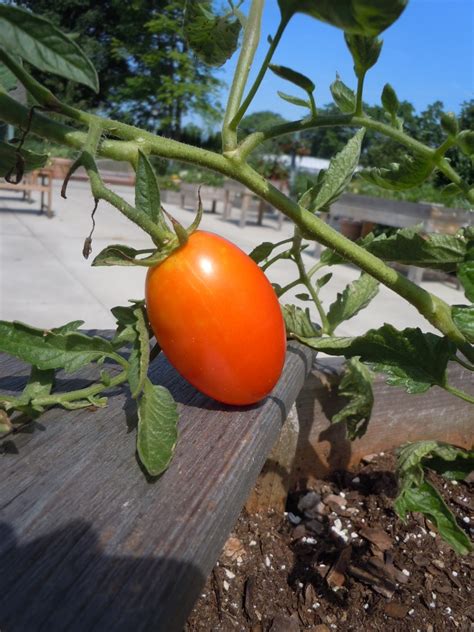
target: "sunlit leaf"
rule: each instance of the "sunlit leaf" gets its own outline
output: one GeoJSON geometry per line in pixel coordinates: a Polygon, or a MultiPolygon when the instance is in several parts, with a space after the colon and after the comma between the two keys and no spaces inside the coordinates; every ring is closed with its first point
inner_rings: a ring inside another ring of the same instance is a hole
{"type": "Polygon", "coordinates": [[[178,416],[177,406],[169,391],[163,386],[153,385],[147,377],[144,383],[143,391],[138,404],[138,416],[137,449],[140,460],[151,476],[156,476],[162,473],[167,467],[172,457],[178,436],[177,428],[178,416]]]}
{"type": "Polygon", "coordinates": [[[350,319],[367,306],[378,292],[379,283],[375,279],[366,273],[362,273],[359,278],[346,286],[342,293],[338,293],[336,300],[330,305],[327,315],[329,323],[331,328],[330,333],[334,331],[340,323],[350,319]]]}
{"type": "Polygon", "coordinates": [[[317,350],[333,355],[341,355],[347,358],[359,356],[361,361],[369,363],[375,371],[385,373],[388,377],[387,382],[392,385],[402,387],[411,393],[423,393],[433,385],[444,385],[446,381],[446,370],[448,362],[455,350],[454,346],[448,339],[429,333],[424,333],[418,328],[409,328],[399,331],[390,325],[386,324],[378,329],[373,329],[358,337],[307,337],[296,334],[300,341],[317,350]]]}
{"type": "Polygon", "coordinates": [[[332,158],[329,165],[322,178],[319,178],[314,188],[305,193],[302,203],[307,209],[313,212],[326,209],[342,194],[349,183],[358,165],[363,138],[365,130],[361,128],[348,142],[343,149],[332,158]]]}
{"type": "Polygon", "coordinates": [[[308,307],[304,310],[294,305],[285,305],[283,308],[283,314],[288,335],[291,335],[299,337],[315,337],[321,335],[318,329],[312,323],[308,307]]]}
{"type": "Polygon", "coordinates": [[[467,261],[460,264],[458,268],[457,276],[464,289],[466,297],[472,302],[474,303],[474,261],[467,261]]]}
{"type": "Polygon", "coordinates": [[[452,313],[453,321],[469,342],[474,343],[474,305],[467,306],[461,305],[456,305],[452,307],[452,313]]]}
{"type": "Polygon", "coordinates": [[[340,79],[339,75],[337,73],[336,79],[330,86],[331,93],[336,104],[340,111],[344,113],[354,113],[356,106],[356,96],[353,90],[344,84],[340,79]]]}
{"type": "Polygon", "coordinates": [[[400,104],[395,91],[392,86],[388,82],[384,86],[381,97],[382,104],[384,108],[387,112],[393,116],[395,116],[399,110],[400,104]]]}
{"type": "Polygon", "coordinates": [[[311,105],[309,101],[290,95],[280,91],[277,91],[278,96],[284,100],[296,106],[300,107],[311,108],[311,105]]]}
{"type": "Polygon", "coordinates": [[[410,487],[403,490],[394,502],[394,508],[401,519],[404,519],[408,512],[421,512],[435,524],[437,529],[444,540],[448,542],[457,553],[462,555],[466,555],[471,552],[472,546],[468,537],[464,531],[457,524],[455,518],[436,489],[430,483],[425,480],[422,484],[416,487],[410,487]]]}
{"type": "Polygon", "coordinates": [[[412,188],[423,183],[428,177],[434,169],[434,163],[429,159],[419,156],[411,156],[407,154],[401,163],[392,163],[389,168],[383,168],[375,167],[363,170],[360,174],[365,180],[386,189],[395,190],[402,190],[412,188]]]}
{"type": "Polygon", "coordinates": [[[114,351],[112,344],[104,338],[93,336],[89,336],[75,332],[71,332],[60,334],[47,330],[34,328],[18,322],[0,321],[0,351],[18,358],[29,364],[43,370],[64,368],[68,372],[73,372],[85,365],[111,355],[114,351]]]}
{"type": "Polygon", "coordinates": [[[420,234],[421,226],[411,226],[397,231],[389,236],[382,234],[376,237],[365,246],[369,252],[384,260],[398,262],[404,264],[443,270],[448,272],[455,270],[458,264],[464,261],[466,254],[466,242],[461,236],[434,233],[425,235],[420,234]]]}
{"type": "Polygon", "coordinates": [[[212,66],[221,66],[232,56],[238,46],[241,23],[234,15],[217,15],[213,13],[212,4],[209,0],[186,0],[185,7],[184,34],[189,45],[202,61],[212,66]]]}

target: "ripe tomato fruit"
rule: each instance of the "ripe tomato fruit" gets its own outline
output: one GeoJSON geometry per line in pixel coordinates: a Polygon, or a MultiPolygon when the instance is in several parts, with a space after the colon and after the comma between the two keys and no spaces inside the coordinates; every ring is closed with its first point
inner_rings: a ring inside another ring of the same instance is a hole
{"type": "Polygon", "coordinates": [[[247,405],[259,401],[272,390],[279,378],[284,364],[286,349],[285,327],[279,302],[269,281],[253,260],[228,240],[204,231],[197,231],[189,237],[188,242],[155,267],[149,269],[146,280],[146,305],[151,326],[159,344],[169,360],[179,373],[200,391],[223,403],[235,405],[247,405]]]}

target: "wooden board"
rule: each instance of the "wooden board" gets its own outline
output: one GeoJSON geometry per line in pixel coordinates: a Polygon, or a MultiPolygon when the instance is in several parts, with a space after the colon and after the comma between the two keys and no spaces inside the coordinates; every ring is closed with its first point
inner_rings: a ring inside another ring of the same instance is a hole
{"type": "MultiPolygon", "coordinates": [[[[29,429],[3,441],[0,456],[0,631],[5,632],[60,631],[180,631],[257,477],[310,368],[312,356],[309,350],[290,342],[283,376],[274,391],[259,407],[231,408],[210,400],[187,384],[162,357],[151,367],[152,381],[167,385],[181,406],[180,437],[172,467],[156,482],[147,480],[135,461],[135,404],[120,390],[110,398],[108,407],[94,412],[83,410],[68,412],[58,409],[49,411],[29,429]]],[[[4,356],[0,358],[0,391],[20,389],[28,373],[15,361],[4,356]]],[[[65,380],[80,380],[90,376],[89,372],[65,380]]]]}

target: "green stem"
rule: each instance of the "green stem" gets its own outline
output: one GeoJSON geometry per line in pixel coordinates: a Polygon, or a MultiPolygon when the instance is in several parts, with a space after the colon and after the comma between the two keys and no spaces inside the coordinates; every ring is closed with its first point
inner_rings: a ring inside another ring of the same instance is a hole
{"type": "MultiPolygon", "coordinates": [[[[249,166],[241,161],[168,139],[160,138],[131,126],[103,119],[104,128],[133,143],[123,143],[115,141],[102,141],[98,154],[120,160],[130,160],[132,154],[136,157],[139,146],[145,145],[152,154],[173,159],[178,159],[207,167],[234,179],[245,185],[256,194],[282,212],[299,226],[304,236],[320,242],[355,264],[414,305],[425,318],[460,347],[466,344],[466,340],[452,320],[449,306],[443,301],[415,285],[377,258],[346,238],[315,216],[285,196],[249,166]]],[[[86,139],[85,135],[47,119],[48,123],[43,127],[44,117],[38,115],[33,118],[32,130],[44,138],[62,139],[64,144],[82,147],[86,139]]],[[[417,141],[386,125],[365,117],[353,117],[349,116],[337,117],[339,124],[363,125],[385,133],[409,147],[432,158],[434,152],[417,141]]],[[[4,94],[0,94],[0,113],[4,121],[15,124],[25,124],[29,111],[4,94]]],[[[127,216],[127,210],[133,209],[132,221],[135,221],[134,209],[108,190],[103,192],[105,199],[118,207],[127,216]]],[[[315,121],[306,123],[300,122],[284,125],[286,132],[315,127],[315,121]]]]}
{"type": "Polygon", "coordinates": [[[263,79],[274,52],[277,47],[289,20],[283,18],[279,25],[276,33],[271,43],[261,67],[257,76],[247,95],[230,124],[232,129],[236,129],[239,123],[245,114],[259,87],[263,79]]]}
{"type": "Polygon", "coordinates": [[[465,345],[466,341],[464,337],[452,320],[450,306],[440,299],[413,283],[375,256],[337,232],[323,221],[285,196],[249,166],[245,164],[241,166],[239,173],[239,180],[251,190],[294,221],[301,231],[305,238],[314,239],[337,252],[346,259],[354,263],[360,268],[397,293],[417,308],[420,313],[432,324],[458,345],[465,345]]]}
{"type": "Polygon", "coordinates": [[[127,380],[127,371],[123,371],[116,376],[110,379],[110,383],[106,385],[101,382],[79,390],[37,398],[31,402],[36,406],[49,407],[55,405],[59,405],[77,400],[82,400],[98,394],[103,391],[119,385],[123,383],[127,380]]]}
{"type": "MultiPolygon", "coordinates": [[[[291,282],[282,288],[280,290],[278,294],[279,298],[285,294],[288,291],[301,284],[302,282],[300,278],[298,278],[291,282]]],[[[316,271],[325,266],[326,265],[319,262],[313,266],[307,273],[308,278],[312,278],[316,271]]]]}
{"type": "Polygon", "coordinates": [[[293,243],[292,253],[299,272],[299,280],[307,289],[316,307],[320,317],[322,326],[322,333],[327,333],[330,329],[330,325],[325,311],[320,300],[316,290],[312,284],[304,265],[301,251],[302,237],[300,232],[296,227],[293,243]]]}
{"type": "Polygon", "coordinates": [[[276,255],[261,266],[262,271],[266,271],[272,264],[279,260],[284,259],[288,259],[289,257],[290,251],[285,251],[276,255]]]}
{"type": "Polygon", "coordinates": [[[261,17],[263,12],[264,0],[253,0],[246,23],[239,58],[233,79],[227,103],[223,124],[222,134],[223,152],[232,151],[237,146],[237,135],[236,131],[237,125],[233,126],[232,122],[239,109],[245,87],[258,45],[260,39],[261,17]]]}
{"type": "Polygon", "coordinates": [[[356,99],[356,103],[355,116],[363,116],[363,89],[365,77],[365,73],[363,73],[358,79],[356,99]]]}
{"type": "Polygon", "coordinates": [[[474,404],[474,397],[455,387],[448,385],[444,385],[443,387],[445,390],[458,397],[469,403],[474,404]]]}

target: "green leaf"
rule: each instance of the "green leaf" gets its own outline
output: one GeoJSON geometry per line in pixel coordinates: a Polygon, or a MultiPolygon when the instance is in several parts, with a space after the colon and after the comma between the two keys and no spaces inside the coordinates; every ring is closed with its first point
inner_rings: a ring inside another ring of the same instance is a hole
{"type": "Polygon", "coordinates": [[[114,266],[112,265],[127,266],[139,265],[146,266],[155,265],[158,261],[158,259],[153,258],[150,262],[149,257],[139,258],[139,255],[145,254],[152,255],[155,251],[152,249],[137,250],[131,247],[121,244],[113,244],[108,246],[98,254],[92,262],[92,266],[114,266]]]}
{"type": "Polygon", "coordinates": [[[362,78],[369,69],[374,66],[377,61],[380,54],[383,42],[379,38],[355,34],[350,34],[346,32],[344,36],[346,43],[353,58],[354,64],[354,70],[357,77],[362,78]]]}
{"type": "Polygon", "coordinates": [[[327,316],[331,329],[331,333],[336,329],[339,324],[355,316],[358,312],[366,307],[378,292],[379,284],[375,279],[366,273],[362,273],[359,278],[346,286],[342,293],[338,293],[336,299],[329,308],[327,316]]]}
{"type": "Polygon", "coordinates": [[[294,105],[311,109],[311,105],[309,101],[290,95],[280,91],[277,91],[277,94],[284,100],[294,105]]]}
{"type": "Polygon", "coordinates": [[[462,130],[458,135],[456,140],[457,144],[463,153],[469,156],[474,156],[474,131],[470,130],[462,130]]]}
{"type": "Polygon", "coordinates": [[[277,246],[270,242],[263,242],[253,249],[249,256],[256,264],[260,263],[269,257],[269,256],[277,246]]]}
{"type": "Polygon", "coordinates": [[[331,279],[333,275],[332,273],[328,273],[317,279],[316,284],[315,284],[318,290],[325,286],[331,279]]]}
{"type": "Polygon", "coordinates": [[[85,365],[111,355],[114,353],[114,348],[109,341],[101,337],[89,336],[75,332],[60,334],[47,330],[34,328],[22,323],[14,322],[0,321],[0,351],[18,358],[29,364],[43,370],[64,368],[66,372],[73,372],[85,365]]]}
{"type": "Polygon", "coordinates": [[[283,21],[288,20],[296,13],[300,12],[349,32],[375,36],[390,26],[400,15],[407,4],[408,0],[295,0],[278,0],[283,21]]]}
{"type": "Polygon", "coordinates": [[[331,93],[336,104],[340,111],[344,113],[354,113],[356,106],[356,96],[353,90],[351,89],[342,82],[338,74],[336,74],[336,79],[330,86],[331,93]]]}
{"type": "Polygon", "coordinates": [[[178,415],[177,406],[170,393],[165,387],[155,385],[147,378],[144,383],[143,391],[138,406],[138,418],[137,449],[140,460],[151,476],[156,476],[162,473],[167,467],[172,457],[177,440],[177,427],[178,415]]]}
{"type": "Polygon", "coordinates": [[[426,391],[433,385],[444,385],[446,381],[446,370],[448,362],[455,350],[454,346],[449,340],[430,333],[424,333],[418,328],[409,328],[399,331],[389,324],[385,324],[382,328],[369,330],[364,335],[352,338],[346,337],[306,337],[294,332],[297,338],[312,348],[333,355],[341,355],[347,358],[359,356],[362,362],[371,363],[373,369],[388,375],[387,383],[403,387],[410,393],[420,393],[426,391]]]}
{"type": "Polygon", "coordinates": [[[434,163],[429,159],[419,156],[411,156],[407,154],[401,163],[391,163],[390,168],[382,168],[376,167],[363,170],[360,175],[367,181],[383,188],[393,190],[403,190],[412,188],[424,182],[434,169],[434,163]]]}
{"type": "Polygon", "coordinates": [[[133,311],[134,321],[134,327],[136,334],[128,361],[129,361],[128,379],[130,386],[132,398],[137,398],[143,390],[145,381],[147,377],[149,362],[149,335],[144,306],[140,305],[134,307],[133,311]]]}
{"type": "Polygon", "coordinates": [[[300,293],[295,295],[296,298],[302,301],[310,301],[312,300],[309,294],[307,293],[300,293]]]}
{"type": "Polygon", "coordinates": [[[271,71],[279,77],[292,83],[297,86],[301,88],[309,94],[311,94],[315,89],[315,84],[306,76],[285,66],[270,64],[269,67],[271,71]]]}
{"type": "Polygon", "coordinates": [[[350,401],[337,414],[332,417],[332,423],[346,422],[348,439],[352,440],[362,437],[365,433],[371,416],[374,400],[372,388],[372,375],[368,368],[356,358],[352,358],[346,362],[344,375],[339,385],[338,392],[340,396],[347,397],[350,401]]]}
{"type": "Polygon", "coordinates": [[[13,90],[17,87],[17,79],[15,75],[2,63],[0,63],[0,86],[3,87],[6,92],[13,90]]]}
{"type": "Polygon", "coordinates": [[[55,74],[85,85],[98,93],[99,87],[97,74],[93,65],[80,48],[73,40],[65,35],[48,20],[39,16],[14,6],[0,5],[0,40],[2,47],[6,49],[8,53],[19,56],[36,68],[45,72],[55,74]]]}
{"type": "Polygon", "coordinates": [[[474,305],[467,306],[461,305],[452,306],[452,313],[453,321],[469,342],[474,343],[474,305]]]}
{"type": "Polygon", "coordinates": [[[459,128],[458,122],[456,117],[453,112],[442,112],[440,119],[440,123],[442,128],[449,136],[454,137],[458,134],[459,128]]]}
{"type": "Polygon", "coordinates": [[[388,82],[384,86],[381,97],[382,104],[384,108],[387,112],[393,116],[396,116],[400,106],[400,104],[395,91],[392,86],[388,82]]]}
{"type": "Polygon", "coordinates": [[[34,366],[32,366],[29,379],[20,397],[15,405],[15,409],[23,412],[32,418],[35,418],[44,411],[44,408],[34,403],[35,399],[48,396],[53,388],[55,376],[55,369],[41,370],[34,366]]]}
{"type": "Polygon", "coordinates": [[[407,512],[421,512],[431,520],[436,526],[440,534],[452,547],[458,554],[465,555],[472,551],[472,546],[467,535],[457,524],[455,518],[435,488],[425,480],[420,486],[403,489],[395,501],[394,507],[401,520],[405,518],[407,512]]]}
{"type": "MultiPolygon", "coordinates": [[[[15,147],[7,143],[0,142],[0,178],[5,178],[8,173],[12,171],[17,163],[17,151],[15,147]]],[[[23,169],[26,173],[42,167],[47,163],[49,156],[46,154],[39,154],[25,149],[21,149],[20,153],[24,161],[23,169]]]]}
{"type": "Polygon", "coordinates": [[[331,159],[329,166],[323,176],[311,190],[304,195],[309,197],[308,202],[305,201],[305,207],[312,212],[319,210],[325,209],[341,195],[349,183],[358,164],[365,130],[361,129],[351,138],[343,149],[331,159]]]}
{"type": "Polygon", "coordinates": [[[457,275],[458,279],[464,288],[465,294],[469,301],[474,302],[474,261],[467,261],[458,265],[458,270],[457,275]]]}
{"type": "Polygon", "coordinates": [[[441,234],[420,235],[421,226],[412,226],[397,231],[392,235],[388,237],[384,234],[379,235],[366,245],[366,250],[386,261],[393,261],[405,264],[442,270],[447,272],[455,270],[458,264],[464,261],[466,254],[466,242],[461,236],[441,234]]]}
{"type": "Polygon", "coordinates": [[[161,206],[160,193],[156,176],[152,166],[147,157],[140,149],[138,152],[138,161],[136,173],[135,196],[135,206],[137,210],[147,215],[152,221],[157,222],[158,218],[161,214],[160,212],[161,206]]]}
{"type": "Polygon", "coordinates": [[[297,337],[315,337],[321,335],[317,328],[312,324],[310,314],[309,307],[304,310],[294,305],[285,305],[282,309],[288,335],[293,335],[297,337]]]}
{"type": "Polygon", "coordinates": [[[449,449],[449,453],[437,453],[430,455],[422,461],[423,467],[428,468],[433,470],[450,480],[464,480],[474,469],[474,450],[467,451],[451,445],[447,445],[443,448],[449,449]]]}
{"type": "Polygon", "coordinates": [[[189,45],[201,60],[212,66],[221,66],[230,58],[238,47],[239,38],[241,27],[240,21],[231,15],[218,16],[212,12],[212,3],[208,0],[186,0],[185,6],[184,29],[184,35],[189,45]]]}
{"type": "Polygon", "coordinates": [[[67,333],[77,331],[83,324],[84,326],[84,321],[80,320],[75,320],[77,321],[73,321],[66,323],[66,324],[56,328],[53,328],[51,331],[58,334],[67,333]]]}

